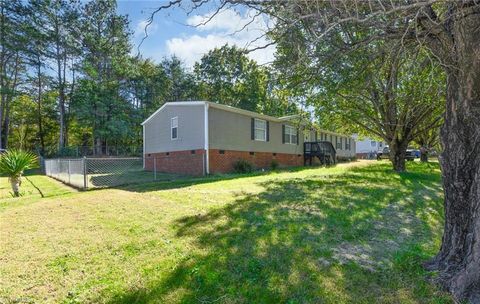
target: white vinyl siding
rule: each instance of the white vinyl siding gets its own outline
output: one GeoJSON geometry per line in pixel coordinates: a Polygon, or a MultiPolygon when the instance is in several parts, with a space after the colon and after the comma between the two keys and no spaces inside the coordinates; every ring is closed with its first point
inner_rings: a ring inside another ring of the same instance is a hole
{"type": "Polygon", "coordinates": [[[297,144],[297,132],[295,128],[291,126],[287,125],[285,125],[285,127],[284,142],[287,144],[297,144]]]}
{"type": "Polygon", "coordinates": [[[254,124],[254,139],[258,141],[266,141],[266,131],[267,133],[266,121],[264,120],[259,119],[255,119],[254,124]]]}
{"type": "Polygon", "coordinates": [[[171,140],[174,140],[178,138],[178,117],[175,117],[171,118],[171,140]]]}

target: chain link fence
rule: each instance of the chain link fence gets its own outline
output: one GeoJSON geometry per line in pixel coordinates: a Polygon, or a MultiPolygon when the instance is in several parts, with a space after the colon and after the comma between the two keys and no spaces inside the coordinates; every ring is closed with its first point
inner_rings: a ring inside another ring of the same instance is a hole
{"type": "Polygon", "coordinates": [[[184,155],[180,157],[158,156],[147,157],[144,159],[140,157],[98,158],[54,159],[44,159],[44,170],[46,175],[61,181],[74,187],[81,189],[104,188],[136,183],[144,183],[158,181],[165,181],[183,178],[194,175],[203,175],[204,159],[204,155],[184,155]],[[198,168],[195,170],[184,170],[184,168],[198,168]]]}
{"type": "Polygon", "coordinates": [[[85,159],[49,159],[44,161],[45,174],[56,179],[73,186],[77,188],[85,188],[86,183],[85,178],[85,159]]]}

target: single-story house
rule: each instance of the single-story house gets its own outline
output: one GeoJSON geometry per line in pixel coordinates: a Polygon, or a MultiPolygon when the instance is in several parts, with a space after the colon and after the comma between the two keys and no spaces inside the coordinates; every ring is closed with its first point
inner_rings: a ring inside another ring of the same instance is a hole
{"type": "Polygon", "coordinates": [[[355,140],[356,144],[356,157],[360,159],[375,159],[376,157],[377,152],[381,152],[386,145],[386,143],[382,141],[378,141],[374,139],[366,137],[361,140],[357,137],[359,136],[354,135],[355,140]]]}
{"type": "Polygon", "coordinates": [[[143,136],[144,168],[147,170],[198,175],[213,173],[224,173],[233,171],[233,164],[240,159],[248,160],[257,168],[269,168],[274,159],[281,166],[300,166],[304,164],[303,150],[304,142],[321,141],[328,141],[332,143],[336,150],[337,159],[350,159],[355,157],[355,143],[352,137],[332,132],[316,129],[312,124],[301,122],[299,116],[274,117],[208,101],[183,101],[179,102],[167,102],[143,122],[143,136]]]}

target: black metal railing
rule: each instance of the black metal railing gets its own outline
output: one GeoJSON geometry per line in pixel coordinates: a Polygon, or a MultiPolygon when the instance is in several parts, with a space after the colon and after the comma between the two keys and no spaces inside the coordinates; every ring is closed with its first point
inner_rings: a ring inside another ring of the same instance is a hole
{"type": "Polygon", "coordinates": [[[316,142],[304,142],[304,165],[312,165],[315,157],[319,159],[321,165],[332,165],[336,163],[336,151],[331,142],[325,141],[318,141],[316,142]]]}

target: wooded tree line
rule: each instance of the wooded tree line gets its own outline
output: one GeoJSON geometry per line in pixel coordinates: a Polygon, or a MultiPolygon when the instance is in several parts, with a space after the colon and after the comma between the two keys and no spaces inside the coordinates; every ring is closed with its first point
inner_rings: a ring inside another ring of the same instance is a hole
{"type": "Polygon", "coordinates": [[[95,153],[105,153],[108,147],[140,147],[142,138],[140,123],[163,104],[168,101],[189,100],[211,100],[250,110],[273,115],[280,115],[297,112],[297,107],[285,92],[272,69],[261,66],[247,57],[243,51],[232,46],[224,46],[205,55],[192,69],[188,69],[179,58],[174,56],[159,63],[134,55],[130,41],[132,33],[128,18],[117,14],[115,0],[98,0],[87,2],[71,0],[32,0],[28,2],[17,0],[1,0],[0,57],[0,83],[1,87],[0,120],[0,148],[13,147],[36,151],[41,154],[68,153],[67,146],[82,146],[93,147],[95,153]]]}

